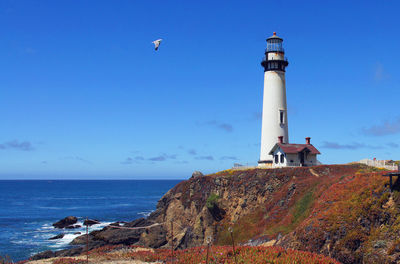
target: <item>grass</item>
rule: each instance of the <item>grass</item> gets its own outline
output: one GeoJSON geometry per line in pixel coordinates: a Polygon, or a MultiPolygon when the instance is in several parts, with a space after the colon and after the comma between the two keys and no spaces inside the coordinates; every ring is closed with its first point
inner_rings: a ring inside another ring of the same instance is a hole
{"type": "Polygon", "coordinates": [[[314,190],[312,190],[303,195],[303,197],[295,204],[294,208],[293,217],[292,223],[294,224],[298,223],[305,218],[308,214],[309,209],[310,209],[312,204],[314,200],[313,198],[313,194],[314,190]]]}
{"type": "MultiPolygon", "coordinates": [[[[237,263],[244,264],[262,264],[266,263],[287,264],[338,264],[340,263],[331,258],[321,255],[313,253],[276,247],[258,247],[240,246],[236,248],[235,254],[237,259],[237,263]]],[[[155,250],[147,249],[138,250],[138,247],[120,246],[106,246],[90,252],[90,261],[114,260],[139,260],[149,262],[162,261],[171,262],[171,251],[167,249],[157,249],[155,250]]],[[[173,259],[175,264],[183,264],[206,263],[207,251],[207,247],[195,247],[183,250],[178,250],[173,253],[173,259]]],[[[208,264],[213,264],[220,263],[231,264],[235,264],[233,248],[229,246],[211,246],[209,252],[208,264]]],[[[53,264],[81,264],[82,261],[75,258],[61,258],[53,262],[53,264]]]]}
{"type": "Polygon", "coordinates": [[[212,209],[216,206],[217,202],[220,198],[217,194],[211,193],[209,197],[208,197],[206,201],[206,205],[208,209],[212,209]]]}

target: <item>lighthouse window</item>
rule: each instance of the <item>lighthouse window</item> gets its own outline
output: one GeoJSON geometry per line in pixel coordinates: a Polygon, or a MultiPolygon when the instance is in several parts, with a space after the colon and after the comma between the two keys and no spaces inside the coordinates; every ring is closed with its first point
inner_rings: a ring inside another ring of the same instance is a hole
{"type": "Polygon", "coordinates": [[[279,156],[277,155],[274,156],[275,159],[275,163],[278,164],[279,162],[279,156]]]}
{"type": "Polygon", "coordinates": [[[280,162],[283,163],[284,163],[284,154],[281,154],[280,158],[280,162]]]}
{"type": "Polygon", "coordinates": [[[279,116],[280,119],[280,123],[282,126],[285,122],[285,111],[284,110],[280,110],[279,115],[280,113],[280,118],[279,116]]]}

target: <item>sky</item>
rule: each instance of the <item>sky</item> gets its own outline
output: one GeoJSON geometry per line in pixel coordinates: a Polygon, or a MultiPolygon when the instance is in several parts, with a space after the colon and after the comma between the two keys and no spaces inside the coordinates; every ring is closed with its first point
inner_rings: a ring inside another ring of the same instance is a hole
{"type": "Polygon", "coordinates": [[[400,5],[398,1],[132,1],[68,1],[2,0],[0,7],[0,179],[186,179],[196,170],[208,173],[230,168],[233,164],[256,165],[260,155],[261,116],[264,72],[260,64],[266,47],[265,39],[275,31],[282,38],[289,65],[286,71],[289,137],[291,143],[303,143],[305,137],[310,136],[312,143],[322,152],[318,159],[325,164],[345,163],[368,158],[400,160],[400,66],[400,41],[398,12],[400,5]],[[151,42],[159,38],[164,39],[157,53],[151,42]]]}

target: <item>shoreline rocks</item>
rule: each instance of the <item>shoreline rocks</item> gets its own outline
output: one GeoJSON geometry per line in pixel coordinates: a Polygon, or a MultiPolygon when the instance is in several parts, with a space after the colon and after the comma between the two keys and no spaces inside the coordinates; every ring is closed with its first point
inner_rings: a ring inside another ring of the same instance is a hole
{"type": "Polygon", "coordinates": [[[91,226],[96,224],[100,224],[100,221],[96,220],[86,219],[83,224],[85,227],[86,225],[91,226]]]}
{"type": "Polygon", "coordinates": [[[49,240],[54,240],[63,238],[63,237],[66,235],[62,233],[60,234],[59,234],[53,237],[49,238],[49,240]]]}
{"type": "Polygon", "coordinates": [[[54,226],[52,227],[59,228],[59,229],[66,228],[72,226],[77,223],[78,220],[77,217],[73,216],[70,216],[66,217],[57,222],[52,224],[54,226]]]}
{"type": "Polygon", "coordinates": [[[80,228],[83,226],[79,225],[68,225],[70,226],[66,226],[65,229],[73,229],[80,228]]]}

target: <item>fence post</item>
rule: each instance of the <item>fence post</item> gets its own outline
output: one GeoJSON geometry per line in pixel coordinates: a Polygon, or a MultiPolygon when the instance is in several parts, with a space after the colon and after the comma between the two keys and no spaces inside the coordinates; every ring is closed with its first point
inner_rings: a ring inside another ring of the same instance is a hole
{"type": "Polygon", "coordinates": [[[173,259],[174,255],[174,247],[173,240],[174,236],[173,229],[173,223],[171,220],[171,263],[175,262],[174,261],[173,259]]]}
{"type": "Polygon", "coordinates": [[[88,219],[86,216],[86,260],[87,264],[89,263],[88,247],[89,247],[88,231],[88,219]]]}
{"type": "Polygon", "coordinates": [[[210,246],[208,242],[207,245],[207,249],[206,260],[206,264],[208,264],[209,252],[209,248],[210,246]]]}
{"type": "Polygon", "coordinates": [[[235,246],[233,234],[233,229],[234,228],[230,227],[228,229],[231,235],[232,242],[233,252],[234,256],[235,264],[237,264],[236,254],[235,250],[235,246]]]}
{"type": "Polygon", "coordinates": [[[208,264],[209,254],[210,246],[212,239],[211,235],[210,237],[209,235],[207,238],[207,249],[206,260],[206,264],[208,264]]]}

